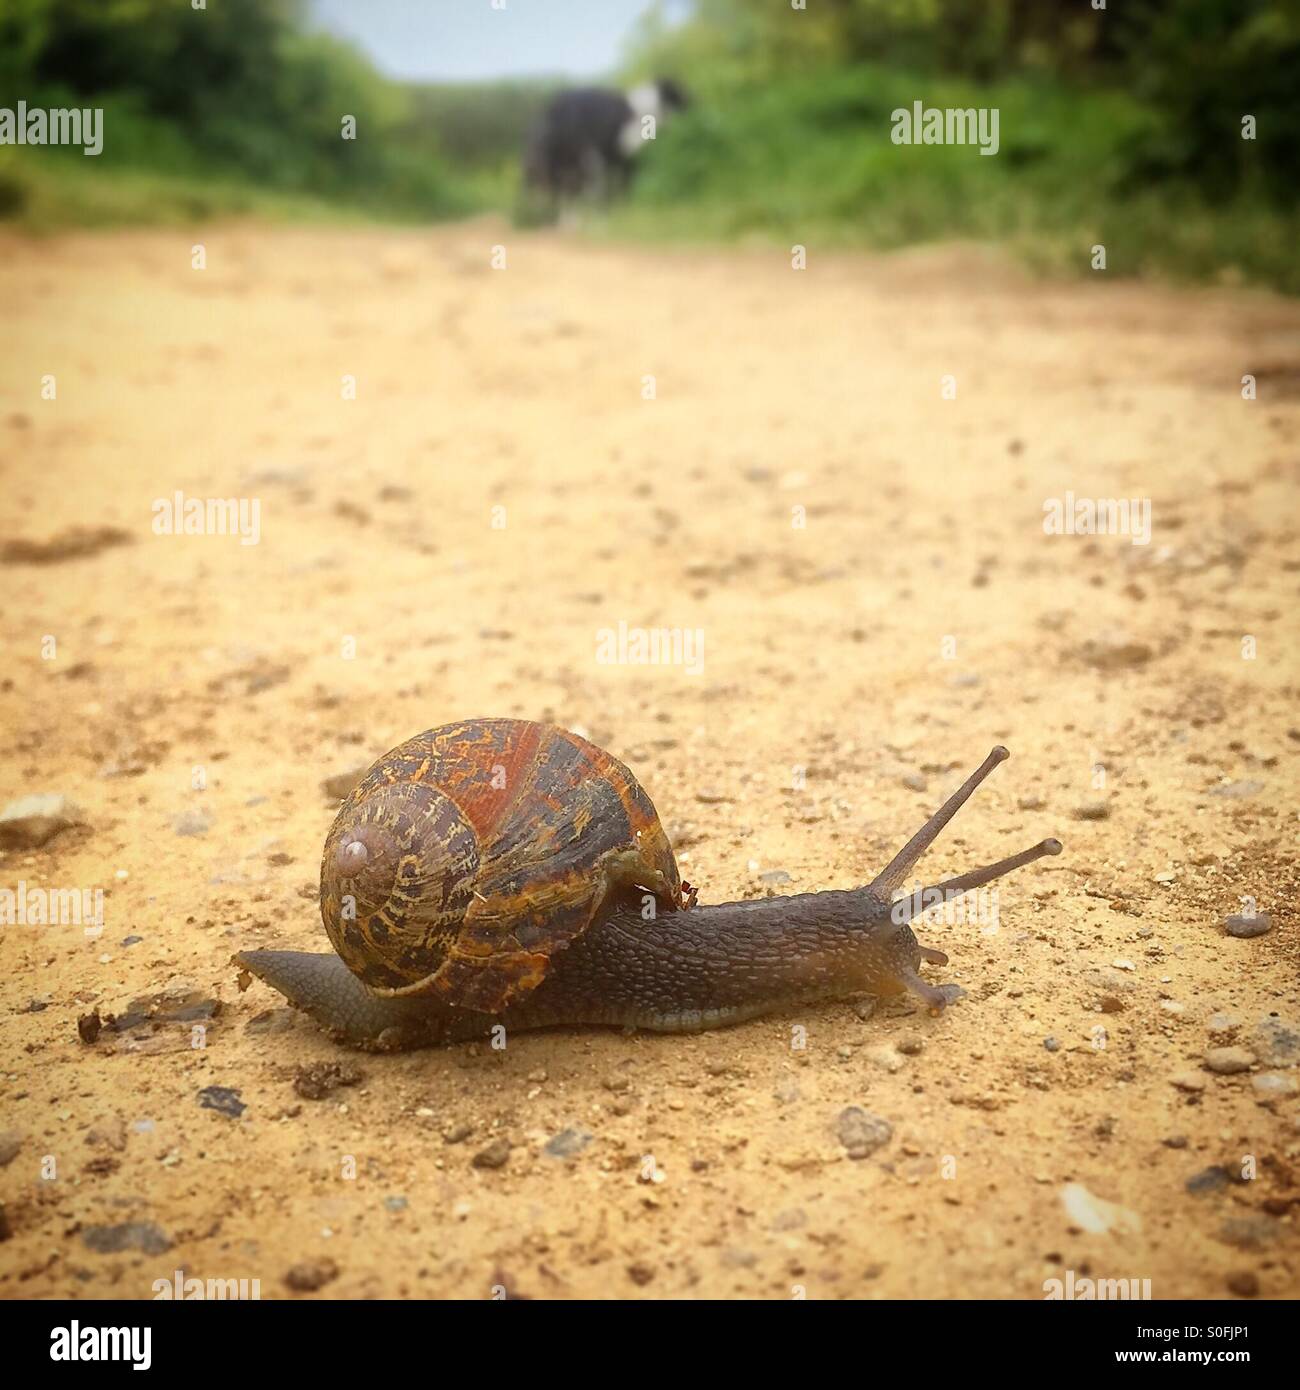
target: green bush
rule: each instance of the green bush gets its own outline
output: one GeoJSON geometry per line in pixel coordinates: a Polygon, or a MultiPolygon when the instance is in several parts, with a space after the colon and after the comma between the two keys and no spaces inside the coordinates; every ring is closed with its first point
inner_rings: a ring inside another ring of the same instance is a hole
{"type": "Polygon", "coordinates": [[[867,244],[890,248],[927,240],[962,238],[1009,241],[1037,265],[1057,269],[1088,270],[1093,243],[1107,244],[1110,270],[1121,274],[1164,270],[1197,277],[1231,273],[1300,291],[1300,269],[1290,248],[1300,241],[1300,217],[1244,190],[1216,203],[1189,181],[1133,186],[1130,153],[1157,142],[1162,116],[1132,95],[1108,89],[1081,90],[1045,76],[1009,79],[992,85],[871,67],[779,78],[734,93],[714,104],[700,103],[662,131],[645,160],[629,204],[610,217],[610,232],[687,238],[760,237],[778,244],[867,244]],[[993,106],[999,110],[999,154],[985,158],[974,146],[898,146],[891,143],[891,111],[919,99],[934,107],[993,106]]]}
{"type": "MultiPolygon", "coordinates": [[[[328,35],[305,30],[300,0],[216,0],[201,12],[175,0],[6,0],[0,15],[0,77],[5,92],[21,95],[32,105],[92,105],[104,107],[105,144],[86,179],[163,173],[197,184],[205,180],[231,188],[243,182],[272,193],[336,201],[344,206],[398,216],[453,216],[472,209],[475,197],[451,175],[430,126],[415,120],[411,90],[382,78],[352,47],[328,35]],[[355,118],[357,139],[342,139],[343,116],[355,118]]],[[[42,149],[39,168],[28,159],[27,182],[51,179],[68,184],[75,172],[55,161],[76,152],[42,149]]],[[[10,198],[10,210],[19,211],[27,200],[10,198]]]]}

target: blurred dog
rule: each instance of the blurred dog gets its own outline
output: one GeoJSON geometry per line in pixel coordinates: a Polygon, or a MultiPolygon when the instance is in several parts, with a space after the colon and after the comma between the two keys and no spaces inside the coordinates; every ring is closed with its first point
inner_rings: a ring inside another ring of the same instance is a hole
{"type": "Polygon", "coordinates": [[[672,80],[660,79],[637,86],[626,93],[598,87],[563,90],[550,100],[530,135],[524,159],[524,187],[543,214],[553,217],[577,200],[605,201],[625,191],[632,176],[637,155],[647,141],[646,117],[654,117],[655,126],[689,104],[684,90],[672,80]]]}

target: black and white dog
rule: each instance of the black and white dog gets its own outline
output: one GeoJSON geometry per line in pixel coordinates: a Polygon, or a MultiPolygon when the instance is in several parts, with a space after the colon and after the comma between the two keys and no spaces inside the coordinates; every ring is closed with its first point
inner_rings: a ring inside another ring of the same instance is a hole
{"type": "Polygon", "coordinates": [[[683,88],[671,80],[662,79],[642,84],[625,93],[603,88],[581,88],[562,91],[550,100],[530,135],[524,161],[524,179],[527,190],[544,204],[553,216],[565,202],[583,198],[606,199],[627,189],[637,155],[662,121],[688,105],[683,88]]]}

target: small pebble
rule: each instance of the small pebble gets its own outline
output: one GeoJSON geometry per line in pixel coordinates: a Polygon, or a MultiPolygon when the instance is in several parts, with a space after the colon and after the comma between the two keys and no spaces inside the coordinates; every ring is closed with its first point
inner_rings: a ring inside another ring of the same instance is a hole
{"type": "Polygon", "coordinates": [[[237,1119],[247,1108],[240,1098],[239,1090],[213,1085],[201,1089],[198,1093],[198,1100],[202,1108],[213,1110],[224,1116],[237,1119]]]}
{"type": "Polygon", "coordinates": [[[339,1271],[333,1259],[326,1258],[304,1261],[294,1265],[286,1273],[284,1277],[285,1282],[292,1290],[304,1292],[314,1291],[337,1278],[339,1271]]]}
{"type": "Polygon", "coordinates": [[[64,796],[56,793],[28,795],[11,802],[0,811],[0,849],[22,849],[39,847],[64,830],[75,825],[87,824],[85,815],[81,808],[64,796]]]}
{"type": "Polygon", "coordinates": [[[1109,818],[1111,812],[1109,803],[1104,801],[1094,801],[1081,804],[1075,807],[1072,813],[1075,819],[1087,821],[1101,821],[1109,818]]]}
{"type": "Polygon", "coordinates": [[[323,1099],[336,1088],[357,1085],[363,1078],[363,1072],[351,1062],[334,1062],[318,1061],[299,1066],[295,1076],[294,1089],[297,1094],[306,1099],[317,1100],[323,1099]]]}
{"type": "Polygon", "coordinates": [[[1259,913],[1252,915],[1230,915],[1223,920],[1226,933],[1235,938],[1248,939],[1265,935],[1272,929],[1271,916],[1267,913],[1259,913]]]}
{"type": "Polygon", "coordinates": [[[1069,1183],[1060,1192],[1061,1201],[1072,1223],[1084,1231],[1094,1234],[1103,1234],[1113,1229],[1123,1231],[1134,1232],[1140,1229],[1141,1222],[1136,1212],[1100,1198],[1080,1183],[1069,1183]]]}
{"type": "Polygon", "coordinates": [[[1183,1072],[1170,1077],[1171,1084],[1178,1089],[1190,1093],[1198,1093],[1204,1091],[1207,1083],[1203,1077],[1195,1073],[1183,1072]]]}
{"type": "Polygon", "coordinates": [[[836,1129],[839,1140],[852,1160],[866,1158],[887,1144],[892,1136],[892,1127],[887,1120],[855,1106],[845,1108],[838,1117],[836,1129]]]}
{"type": "Polygon", "coordinates": [[[555,1158],[568,1158],[580,1153],[592,1140],[593,1136],[587,1131],[571,1128],[567,1128],[554,1136],[545,1144],[543,1152],[548,1156],[555,1158]]]}
{"type": "Polygon", "coordinates": [[[1241,1297],[1253,1298],[1258,1295],[1260,1288],[1258,1278],[1253,1271],[1235,1271],[1227,1276],[1226,1284],[1230,1292],[1241,1297]]]}
{"type": "Polygon", "coordinates": [[[1204,1065],[1210,1071],[1220,1075],[1232,1075],[1247,1071],[1254,1065],[1255,1059],[1254,1054],[1244,1048],[1235,1046],[1210,1048],[1204,1056],[1204,1065]]]}
{"type": "Polygon", "coordinates": [[[880,1044],[868,1048],[864,1054],[867,1060],[873,1065],[891,1074],[895,1074],[905,1066],[905,1060],[893,1047],[887,1044],[880,1044]]]}
{"type": "Polygon", "coordinates": [[[504,1166],[508,1160],[512,1146],[507,1137],[500,1136],[483,1149],[474,1155],[471,1161],[474,1167],[485,1169],[498,1169],[504,1166]]]}
{"type": "Polygon", "coordinates": [[[1270,1067],[1291,1067],[1300,1063],[1300,1030],[1294,1025],[1279,1018],[1269,1017],[1261,1021],[1252,1034],[1252,1048],[1261,1064],[1270,1067]]]}
{"type": "Polygon", "coordinates": [[[1186,1180],[1185,1187],[1188,1192],[1194,1195],[1200,1195],[1207,1192],[1218,1191],[1226,1187],[1229,1182],[1229,1175],[1222,1166],[1210,1166],[1186,1180]]]}
{"type": "Polygon", "coordinates": [[[730,799],[725,793],[713,788],[700,788],[695,792],[696,800],[704,804],[722,804],[730,799]]]}
{"type": "Polygon", "coordinates": [[[1080,648],[1080,655],[1084,662],[1102,671],[1115,671],[1140,667],[1150,660],[1153,654],[1152,648],[1147,644],[1126,639],[1115,633],[1102,638],[1085,641],[1080,648]]]}

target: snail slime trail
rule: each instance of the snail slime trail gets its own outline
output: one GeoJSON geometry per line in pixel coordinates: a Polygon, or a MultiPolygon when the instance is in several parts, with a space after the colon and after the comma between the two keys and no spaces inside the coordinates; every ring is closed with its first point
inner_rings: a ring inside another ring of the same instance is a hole
{"type": "Polygon", "coordinates": [[[945,954],[919,944],[908,923],[925,912],[1062,849],[1055,839],[893,901],[893,895],[941,831],[1008,752],[998,746],[873,879],[861,887],[703,906],[683,881],[654,805],[628,768],[607,752],[557,725],[483,717],[430,729],[393,749],[374,764],[342,803],[324,844],[321,866],[320,912],[334,953],[244,950],[234,960],[350,1045],[390,1051],[483,1036],[497,1023],[515,1029],[593,1024],[678,1033],[735,1024],[775,1010],[867,992],[885,996],[910,992],[934,1012],[943,1009],[954,992],[921,978],[921,967],[947,965],[945,954]]]}

